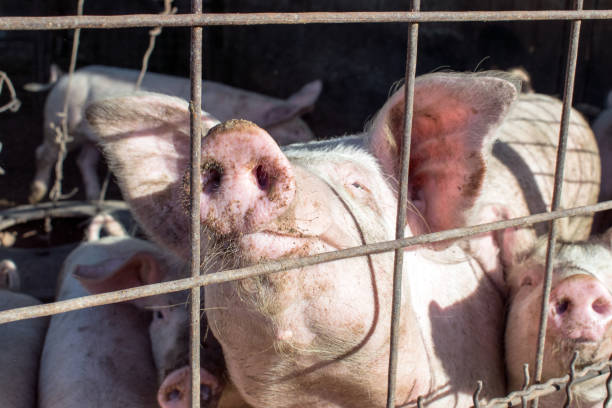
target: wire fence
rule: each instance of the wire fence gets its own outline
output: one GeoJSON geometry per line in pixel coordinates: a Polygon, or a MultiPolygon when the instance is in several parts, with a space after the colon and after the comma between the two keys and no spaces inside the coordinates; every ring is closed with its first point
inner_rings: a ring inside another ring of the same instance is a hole
{"type": "MultiPolygon", "coordinates": [[[[478,400],[482,384],[475,384],[474,407],[524,406],[532,399],[537,407],[537,398],[566,388],[569,402],[571,386],[582,382],[608,378],[608,385],[612,365],[610,361],[592,365],[577,372],[572,364],[568,369],[568,376],[541,382],[547,311],[552,279],[552,256],[555,248],[557,229],[555,220],[564,217],[586,215],[612,208],[612,201],[570,209],[559,209],[567,144],[570,113],[578,55],[578,46],[582,20],[612,19],[612,10],[583,10],[582,0],[575,1],[573,10],[511,11],[421,12],[419,0],[411,1],[411,12],[354,12],[202,14],[202,0],[193,0],[191,14],[173,14],[168,1],[163,15],[88,16],[40,17],[0,17],[0,30],[50,30],[90,28],[105,29],[124,27],[155,27],[192,26],[191,53],[191,192],[200,191],[201,117],[202,27],[220,25],[377,23],[401,22],[408,24],[405,88],[405,123],[397,219],[396,240],[365,245],[296,259],[273,261],[242,268],[200,275],[200,211],[199,194],[191,194],[191,277],[183,279],[41,305],[15,309],[0,312],[0,324],[25,319],[38,317],[160,294],[186,290],[191,290],[191,345],[192,407],[200,407],[200,357],[200,288],[208,285],[293,269],[346,258],[395,251],[394,286],[387,407],[395,407],[395,383],[397,363],[397,346],[402,274],[402,256],[404,248],[477,235],[486,232],[531,225],[540,222],[549,222],[548,250],[546,260],[546,275],[542,305],[535,376],[532,386],[526,373],[524,389],[489,401],[486,405],[478,400]],[[419,23],[444,22],[537,21],[572,21],[566,65],[562,113],[551,211],[513,219],[431,233],[407,238],[403,237],[406,204],[414,87],[419,23]]],[[[159,32],[151,32],[152,41],[159,32]]],[[[609,405],[609,391],[604,405],[609,405]]],[[[142,70],[147,70],[145,57],[142,70]]],[[[417,405],[422,406],[422,398],[417,405]]]]}

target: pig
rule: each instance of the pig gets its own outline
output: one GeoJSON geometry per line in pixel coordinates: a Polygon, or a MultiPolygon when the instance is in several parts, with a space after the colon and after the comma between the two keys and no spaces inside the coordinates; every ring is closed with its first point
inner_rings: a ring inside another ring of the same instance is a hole
{"type": "MultiPolygon", "coordinates": [[[[239,117],[250,120],[269,130],[279,143],[284,144],[300,141],[307,141],[313,138],[312,131],[298,116],[312,109],[322,89],[322,81],[316,80],[307,84],[297,92],[284,100],[210,81],[202,81],[202,104],[212,115],[221,120],[239,117]]],[[[140,71],[106,66],[89,66],[77,70],[73,75],[68,98],[68,111],[67,131],[72,140],[67,144],[68,150],[82,146],[77,162],[84,181],[86,196],[89,200],[97,199],[100,189],[96,169],[99,153],[95,147],[96,139],[84,119],[84,110],[87,104],[96,100],[135,92],[135,84],[140,71]]],[[[45,104],[44,135],[43,142],[36,150],[36,173],[31,186],[30,203],[39,202],[46,194],[51,171],[58,156],[59,146],[56,142],[56,131],[53,126],[60,128],[64,102],[68,88],[68,75],[61,77],[48,96],[45,104]]],[[[186,78],[154,73],[147,73],[139,89],[190,98],[190,81],[186,78]]],[[[33,84],[29,84],[28,89],[39,89],[33,84]]]]}
{"type": "MultiPolygon", "coordinates": [[[[108,214],[100,214],[94,218],[87,230],[87,238],[103,259],[92,264],[80,264],[75,267],[73,276],[88,293],[102,293],[115,290],[127,289],[138,285],[157,283],[161,281],[185,277],[185,266],[150,243],[127,236],[121,225],[108,214]],[[116,247],[125,247],[128,260],[114,253],[116,247]],[[98,241],[102,229],[106,230],[111,236],[98,241]]],[[[156,380],[153,385],[160,384],[156,393],[159,406],[163,408],[188,408],[191,384],[189,361],[189,333],[190,325],[187,292],[177,292],[135,300],[130,303],[146,314],[152,315],[148,327],[152,356],[156,374],[156,380]]],[[[208,333],[205,316],[201,322],[202,339],[201,358],[201,407],[239,408],[235,396],[231,406],[224,402],[232,398],[232,387],[226,387],[226,371],[220,346],[214,337],[208,333]]],[[[143,337],[143,327],[133,328],[127,333],[132,337],[143,337]]],[[[111,338],[107,333],[103,339],[111,338]]],[[[86,254],[82,249],[80,255],[86,254]]],[[[150,380],[145,376],[142,380],[150,380]]],[[[134,312],[132,307],[126,307],[134,312]]]]}
{"type": "MultiPolygon", "coordinates": [[[[403,133],[404,89],[392,95],[363,134],[279,147],[265,130],[246,120],[230,120],[212,128],[202,140],[201,201],[202,252],[213,270],[251,265],[270,260],[311,255],[395,238],[399,154],[403,133]]],[[[209,326],[222,347],[230,378],[246,402],[255,407],[381,407],[386,405],[393,270],[393,253],[380,253],[204,287],[209,326]]],[[[516,84],[504,73],[434,73],[416,78],[408,205],[404,234],[410,236],[526,214],[549,207],[561,102],[553,98],[534,94],[518,95],[516,84]]],[[[420,395],[430,407],[468,406],[478,379],[485,379],[484,398],[506,393],[503,357],[504,302],[502,266],[516,249],[535,241],[536,228],[485,234],[465,241],[406,248],[404,252],[396,405],[414,405],[420,395]]],[[[154,241],[183,258],[189,255],[188,106],[184,100],[152,94],[97,102],[87,109],[87,120],[98,135],[135,217],[154,241]]],[[[596,201],[599,176],[598,150],[592,133],[580,115],[573,113],[566,179],[562,205],[568,207],[596,201]]],[[[559,225],[563,233],[588,234],[590,219],[575,219],[559,225]]]]}
{"type": "MultiPolygon", "coordinates": [[[[558,242],[555,248],[553,268],[553,279],[549,307],[542,376],[543,380],[562,377],[569,372],[570,363],[575,352],[579,353],[575,366],[577,370],[591,364],[607,361],[612,353],[612,228],[604,235],[580,242],[558,242]]],[[[534,250],[510,268],[508,272],[508,283],[510,290],[509,305],[505,338],[506,362],[509,390],[519,390],[524,382],[522,364],[529,363],[533,379],[545,271],[546,251],[546,239],[542,241],[534,250]]],[[[574,386],[572,407],[601,407],[606,395],[604,380],[574,386]]],[[[565,392],[558,392],[540,399],[542,408],[564,406],[565,392]]]]}
{"type": "MultiPolygon", "coordinates": [[[[610,91],[607,97],[607,108],[600,113],[595,120],[592,125],[601,155],[602,181],[599,198],[599,201],[605,201],[612,200],[612,182],[609,181],[612,174],[612,91],[610,91]]],[[[593,233],[602,233],[612,226],[612,210],[597,213],[594,217],[593,228],[593,233]]]]}
{"type": "MultiPolygon", "coordinates": [[[[86,400],[88,406],[111,407],[123,406],[138,407],[156,407],[156,378],[147,328],[150,321],[150,315],[129,304],[119,303],[64,313],[52,316],[42,354],[39,381],[39,408],[64,408],[81,407],[86,400]]],[[[106,272],[121,269],[130,269],[146,275],[157,272],[153,262],[155,247],[143,241],[128,241],[124,238],[109,236],[96,241],[83,243],[66,258],[59,278],[57,300],[64,300],[90,294],[75,277],[75,273],[85,274],[89,269],[106,272]]]]}
{"type": "MultiPolygon", "coordinates": [[[[11,408],[36,408],[37,376],[41,351],[48,322],[48,318],[37,318],[8,323],[0,325],[0,399],[2,407],[11,408]]],[[[18,272],[13,262],[9,260],[3,260],[0,264],[0,310],[4,310],[41,304],[38,300],[28,295],[16,292],[19,288],[18,272]]]]}

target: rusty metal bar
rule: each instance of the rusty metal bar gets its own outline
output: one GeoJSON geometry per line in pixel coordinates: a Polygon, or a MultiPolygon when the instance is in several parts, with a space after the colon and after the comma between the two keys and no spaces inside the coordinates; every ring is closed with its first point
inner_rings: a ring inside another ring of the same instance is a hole
{"type": "MultiPolygon", "coordinates": [[[[565,77],[563,104],[555,173],[555,179],[551,207],[551,211],[558,210],[561,198],[568,133],[573,96],[577,59],[581,25],[581,21],[572,21],[571,27],[565,77]]],[[[549,305],[548,305],[552,284],[553,257],[556,243],[557,224],[556,220],[551,220],[550,226],[546,259],[546,268],[541,307],[540,325],[538,335],[538,343],[536,355],[534,383],[540,383],[542,378],[543,361],[549,305]]],[[[583,0],[574,0],[574,9],[581,10],[583,6],[583,0]]],[[[537,408],[539,400],[535,399],[532,406],[537,408]]]]}
{"type": "Polygon", "coordinates": [[[357,256],[362,256],[392,251],[400,247],[405,247],[467,237],[496,230],[515,227],[522,227],[536,223],[549,221],[555,218],[586,215],[595,212],[612,209],[612,200],[592,205],[561,210],[473,226],[459,228],[395,240],[386,241],[293,259],[286,259],[268,262],[238,269],[230,270],[156,284],[146,285],[134,288],[83,297],[47,304],[13,309],[0,312],[0,324],[26,319],[44,316],[96,306],[127,301],[143,297],[181,291],[197,286],[203,286],[235,280],[248,278],[260,275],[310,266],[321,263],[334,261],[357,256]]]}
{"type": "Polygon", "coordinates": [[[107,200],[94,204],[83,201],[64,201],[56,203],[50,202],[40,203],[33,205],[27,205],[9,208],[4,210],[0,210],[0,231],[4,230],[13,226],[24,223],[29,221],[43,219],[47,217],[57,218],[66,217],[91,217],[95,215],[100,211],[108,212],[119,211],[128,211],[129,209],[126,202],[121,201],[107,200]]]}
{"type": "MultiPolygon", "coordinates": [[[[190,62],[191,66],[190,77],[191,87],[190,118],[191,153],[190,182],[191,256],[191,263],[190,267],[192,279],[200,276],[201,224],[200,220],[201,162],[201,148],[202,126],[201,116],[202,102],[202,27],[191,27],[191,45],[190,62]]],[[[201,306],[200,287],[192,287],[190,296],[191,302],[190,361],[191,365],[191,408],[200,408],[200,312],[201,306]]],[[[201,15],[203,9],[202,0],[192,0],[191,6],[193,15],[201,15]]]]}
{"type": "MultiPolygon", "coordinates": [[[[408,183],[412,125],[414,97],[414,87],[416,71],[418,36],[418,24],[411,23],[408,29],[405,74],[405,81],[404,96],[405,100],[404,123],[404,130],[400,160],[399,189],[396,222],[395,239],[403,239],[406,225],[406,215],[408,200],[408,183]]],[[[400,321],[402,298],[402,280],[404,247],[395,249],[394,259],[393,290],[390,336],[390,348],[388,374],[387,403],[387,408],[395,408],[395,401],[399,336],[401,330],[399,325],[400,321]]],[[[420,0],[411,0],[411,11],[420,11],[420,0]]]]}
{"type": "Polygon", "coordinates": [[[548,21],[579,20],[600,20],[612,18],[612,10],[585,10],[581,11],[563,10],[539,10],[535,11],[464,11],[393,12],[325,12],[281,13],[276,12],[266,13],[224,13],[199,15],[185,14],[162,16],[155,14],[138,14],[114,16],[101,15],[38,17],[0,17],[0,30],[56,30],[82,28],[99,29],[142,27],[220,26],[243,25],[266,25],[364,23],[387,23],[391,22],[410,23],[443,22],[486,22],[513,21],[548,21]]]}

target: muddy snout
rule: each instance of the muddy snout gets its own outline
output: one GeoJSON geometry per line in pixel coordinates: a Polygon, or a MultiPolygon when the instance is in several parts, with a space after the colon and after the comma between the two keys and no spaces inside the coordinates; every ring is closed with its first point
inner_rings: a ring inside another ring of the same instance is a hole
{"type": "Polygon", "coordinates": [[[553,327],[561,333],[566,338],[578,341],[597,342],[602,340],[609,328],[612,317],[612,293],[597,279],[588,275],[575,275],[558,283],[550,294],[550,308],[553,327]]]}
{"type": "Polygon", "coordinates": [[[201,216],[203,224],[217,234],[246,234],[254,231],[282,214],[292,201],[295,195],[295,180],[291,165],[274,140],[263,130],[253,123],[243,120],[231,120],[212,128],[202,143],[202,167],[201,171],[202,187],[201,216]]]}

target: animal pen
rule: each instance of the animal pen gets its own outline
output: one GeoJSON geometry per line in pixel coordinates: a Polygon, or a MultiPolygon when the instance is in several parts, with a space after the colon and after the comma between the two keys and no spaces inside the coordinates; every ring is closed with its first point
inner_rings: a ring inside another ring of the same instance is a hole
{"type": "MultiPolygon", "coordinates": [[[[82,0],[79,15],[48,17],[0,17],[0,30],[76,30],[73,54],[77,49],[79,30],[145,27],[191,27],[190,75],[191,81],[191,154],[190,191],[202,191],[199,177],[202,127],[199,112],[206,103],[201,97],[203,30],[215,26],[340,24],[357,23],[402,23],[407,31],[405,69],[405,124],[397,218],[396,240],[371,244],[295,259],[285,259],[243,268],[200,275],[200,195],[191,195],[191,277],[183,279],[124,290],[0,312],[0,324],[172,292],[190,290],[191,308],[191,345],[192,407],[200,407],[200,287],[358,256],[395,251],[393,307],[387,407],[395,407],[395,373],[397,369],[397,350],[402,273],[403,248],[472,236],[486,232],[548,222],[549,228],[546,273],[539,334],[535,379],[525,378],[525,389],[483,403],[478,400],[483,383],[474,384],[473,407],[502,407],[523,405],[542,396],[566,390],[569,399],[571,386],[598,376],[607,376],[608,395],[604,406],[609,406],[612,377],[612,362],[603,362],[578,371],[569,366],[567,376],[541,382],[548,304],[552,279],[552,256],[556,242],[556,220],[563,217],[586,215],[612,208],[612,201],[572,209],[560,209],[560,203],[570,112],[573,100],[581,26],[596,20],[612,20],[612,10],[583,10],[583,0],[575,0],[571,10],[501,11],[421,11],[420,0],[411,0],[410,9],[405,11],[281,12],[237,13],[203,13],[202,0],[192,0],[191,14],[171,14],[169,7],[164,15],[146,14],[103,16],[82,14],[82,0]],[[420,26],[433,23],[504,22],[520,22],[539,21],[541,25],[553,21],[566,21],[571,23],[564,78],[563,105],[555,174],[552,207],[550,211],[519,218],[408,237],[403,236],[406,214],[414,83],[416,74],[417,48],[420,26]]],[[[45,215],[71,213],[60,201],[38,207],[45,215]]],[[[3,212],[5,220],[19,218],[19,213],[3,212]]],[[[72,55],[70,74],[74,71],[76,54],[72,55]]]]}

